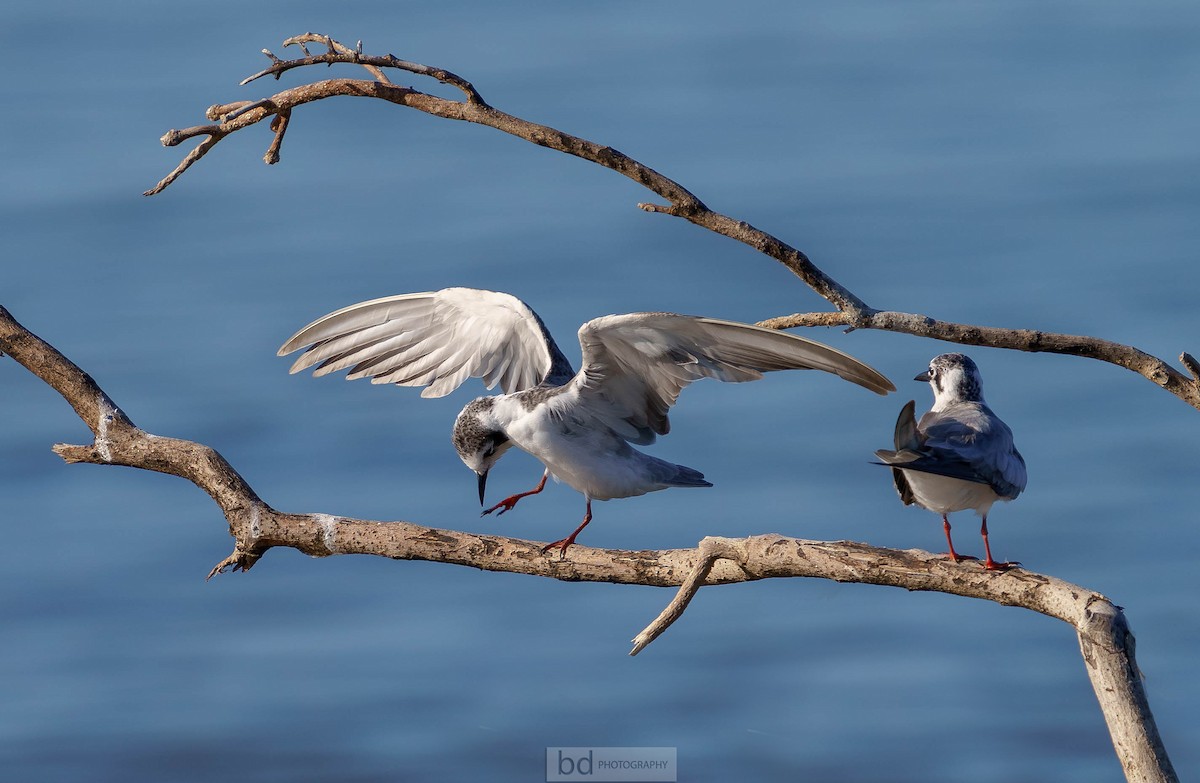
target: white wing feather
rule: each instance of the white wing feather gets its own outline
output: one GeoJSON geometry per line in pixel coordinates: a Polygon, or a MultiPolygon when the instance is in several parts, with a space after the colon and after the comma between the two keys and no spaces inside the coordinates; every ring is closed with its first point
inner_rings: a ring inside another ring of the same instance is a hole
{"type": "Polygon", "coordinates": [[[278,350],[280,357],[308,345],[289,371],[295,373],[316,365],[315,376],[350,368],[347,379],[370,377],[372,382],[425,387],[422,397],[443,397],[471,377],[481,377],[489,389],[499,384],[505,393],[531,388],[549,377],[562,382],[572,373],[537,315],[525,304],[509,294],[465,288],[450,288],[439,291],[398,295],[355,304],[329,314],[301,329],[278,350]]]}
{"type": "Polygon", "coordinates": [[[583,352],[583,368],[571,384],[582,406],[628,440],[642,445],[669,431],[668,409],[674,404],[681,389],[704,376],[734,383],[760,379],[764,372],[791,369],[818,369],[832,373],[881,395],[896,389],[885,376],[854,358],[828,346],[787,333],[734,322],[664,313],[636,313],[598,318],[583,325],[578,333],[583,352]]]}

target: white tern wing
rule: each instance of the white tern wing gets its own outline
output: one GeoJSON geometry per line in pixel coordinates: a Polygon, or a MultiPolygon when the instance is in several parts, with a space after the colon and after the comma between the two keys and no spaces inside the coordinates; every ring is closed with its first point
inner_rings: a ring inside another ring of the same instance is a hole
{"type": "Polygon", "coordinates": [[[316,365],[316,377],[350,367],[347,379],[370,377],[373,383],[428,387],[421,392],[423,397],[441,397],[451,392],[469,377],[481,377],[491,390],[498,383],[506,393],[528,389],[542,382],[564,384],[574,373],[535,312],[520,300],[508,294],[468,288],[448,288],[441,291],[406,294],[359,303],[328,314],[300,330],[279,349],[280,357],[308,345],[289,371],[295,373],[316,365]]]}
{"type": "Polygon", "coordinates": [[[764,372],[792,369],[818,369],[830,372],[882,395],[896,388],[878,371],[831,347],[787,333],[734,322],[664,313],[636,313],[601,317],[584,324],[578,332],[583,354],[583,368],[570,385],[581,405],[629,441],[642,445],[669,431],[668,409],[674,404],[681,389],[704,376],[733,383],[760,379],[764,372]]]}

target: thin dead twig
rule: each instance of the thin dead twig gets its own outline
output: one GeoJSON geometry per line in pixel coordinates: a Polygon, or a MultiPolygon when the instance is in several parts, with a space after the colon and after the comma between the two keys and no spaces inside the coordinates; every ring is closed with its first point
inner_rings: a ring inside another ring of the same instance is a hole
{"type": "Polygon", "coordinates": [[[635,656],[656,639],[681,616],[700,588],[707,580],[715,564],[720,560],[732,560],[743,565],[747,562],[745,542],[726,538],[709,537],[702,540],[697,548],[699,560],[693,567],[674,598],[655,619],[631,641],[635,644],[628,655],[635,656]]]}
{"type": "Polygon", "coordinates": [[[1110,363],[1137,373],[1195,407],[1200,408],[1200,365],[1185,352],[1179,360],[1193,375],[1189,378],[1161,359],[1134,347],[1092,337],[1034,330],[971,325],[942,321],[923,315],[889,311],[873,311],[860,318],[854,318],[842,312],[801,313],[758,321],[759,326],[775,329],[822,326],[845,326],[851,329],[864,328],[898,332],[959,344],[1000,348],[1033,353],[1041,352],[1083,357],[1110,363]]]}

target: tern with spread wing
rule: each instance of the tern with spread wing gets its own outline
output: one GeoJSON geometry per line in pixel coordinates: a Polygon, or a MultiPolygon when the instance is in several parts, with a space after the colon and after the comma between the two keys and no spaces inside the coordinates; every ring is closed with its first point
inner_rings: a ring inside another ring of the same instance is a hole
{"type": "Polygon", "coordinates": [[[576,374],[534,311],[509,294],[466,288],[449,288],[434,292],[405,294],[355,304],[327,315],[300,330],[279,349],[280,356],[308,346],[291,368],[292,374],[316,365],[314,376],[349,369],[347,379],[370,377],[373,383],[424,387],[421,397],[444,397],[470,377],[481,377],[489,390],[499,384],[504,394],[476,398],[459,413],[453,429],[453,443],[462,461],[477,474],[481,506],[489,469],[514,445],[538,458],[547,468],[535,489],[509,497],[482,513],[510,511],[521,498],[541,492],[550,474],[586,496],[586,513],[581,524],[567,537],[546,546],[564,552],[592,519],[591,501],[636,496],[666,488],[711,486],[699,471],[648,455],[630,446],[649,444],[669,431],[668,411],[685,385],[704,377],[733,382],[757,380],[764,372],[792,369],[821,369],[882,395],[896,388],[878,371],[833,348],[793,335],[741,323],[664,313],[636,313],[595,318],[578,329],[583,368],[576,374]]]}
{"type": "Polygon", "coordinates": [[[903,407],[896,425],[893,450],[879,450],[875,452],[884,465],[891,466],[895,485],[904,505],[915,504],[941,515],[949,549],[949,557],[954,561],[977,558],[959,555],[953,547],[948,513],[972,509],[982,518],[981,533],[985,549],[985,567],[990,570],[1003,570],[1020,563],[994,562],[990,551],[987,522],[989,510],[996,501],[1012,501],[1025,489],[1027,477],[1024,459],[1014,445],[1012,430],[987,406],[983,396],[981,376],[974,361],[962,353],[949,353],[932,358],[928,369],[913,380],[929,382],[935,397],[933,406],[917,423],[913,400],[903,407]]]}

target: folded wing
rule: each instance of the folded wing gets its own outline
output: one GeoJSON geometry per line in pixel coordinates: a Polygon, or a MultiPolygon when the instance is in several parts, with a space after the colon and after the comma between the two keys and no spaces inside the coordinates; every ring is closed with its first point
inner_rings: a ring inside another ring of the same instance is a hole
{"type": "Polygon", "coordinates": [[[571,385],[588,411],[630,441],[642,445],[669,431],[668,410],[675,402],[681,389],[702,377],[735,383],[756,380],[765,372],[794,369],[818,369],[835,374],[881,395],[896,389],[888,379],[869,366],[831,347],[786,333],[740,323],[665,313],[637,313],[597,318],[581,326],[579,337],[583,352],[583,368],[571,385]]]}
{"type": "Polygon", "coordinates": [[[977,403],[963,403],[942,414],[928,413],[923,416],[919,426],[924,438],[923,448],[940,462],[965,464],[978,481],[989,484],[1000,497],[1014,499],[1026,488],[1027,474],[1023,458],[1015,447],[1011,429],[985,405],[977,403]]]}
{"type": "Polygon", "coordinates": [[[422,397],[443,397],[471,377],[481,377],[490,390],[498,384],[507,393],[530,388],[544,381],[562,385],[575,374],[535,312],[520,300],[508,294],[467,288],[448,288],[440,291],[406,294],[358,303],[329,314],[301,329],[278,350],[280,357],[308,345],[289,371],[293,373],[315,366],[315,377],[349,368],[347,379],[371,378],[372,383],[425,387],[422,397]]]}
{"type": "Polygon", "coordinates": [[[1025,489],[1027,477],[1024,460],[1014,445],[1011,430],[987,408],[976,403],[957,405],[950,411],[925,413],[918,427],[913,414],[913,402],[903,408],[896,424],[895,450],[879,450],[874,453],[885,464],[892,467],[896,487],[906,505],[912,502],[912,493],[900,468],[919,471],[989,485],[999,496],[1010,499],[1017,497],[1025,489]]]}

